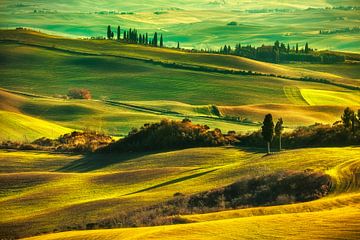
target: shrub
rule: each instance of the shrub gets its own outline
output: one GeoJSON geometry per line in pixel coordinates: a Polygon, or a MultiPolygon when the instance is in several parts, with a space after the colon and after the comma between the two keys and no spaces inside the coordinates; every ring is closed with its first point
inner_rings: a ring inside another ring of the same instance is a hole
{"type": "Polygon", "coordinates": [[[91,99],[91,94],[89,90],[85,89],[84,89],[72,88],[74,89],[70,89],[68,93],[68,97],[72,99],[91,99]]]}

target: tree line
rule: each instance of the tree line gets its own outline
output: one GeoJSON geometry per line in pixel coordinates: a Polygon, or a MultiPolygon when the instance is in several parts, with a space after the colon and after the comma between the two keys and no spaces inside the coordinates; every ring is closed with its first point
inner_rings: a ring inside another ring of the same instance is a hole
{"type": "MultiPolygon", "coordinates": [[[[308,127],[301,127],[292,132],[285,135],[286,143],[291,147],[300,147],[323,146],[334,146],[343,145],[360,144],[360,109],[356,112],[348,107],[344,111],[341,117],[341,120],[335,122],[332,126],[320,124],[316,124],[308,127]]],[[[283,125],[283,119],[281,118],[274,124],[272,114],[267,114],[264,118],[263,124],[260,132],[255,132],[246,136],[240,136],[239,139],[242,144],[255,146],[259,144],[259,136],[261,135],[267,146],[267,153],[270,154],[270,146],[275,136],[279,141],[278,145],[281,152],[282,148],[282,137],[284,128],[283,125]]]]}
{"type": "Polygon", "coordinates": [[[256,47],[249,45],[244,46],[240,44],[236,44],[234,48],[229,45],[225,45],[225,46],[216,51],[209,51],[214,53],[235,55],[254,59],[262,61],[277,63],[282,62],[289,62],[294,61],[305,62],[328,63],[336,63],[345,61],[345,57],[339,55],[327,53],[320,53],[313,49],[308,46],[310,45],[306,42],[304,46],[300,48],[299,44],[291,46],[287,44],[277,41],[272,45],[267,46],[263,44],[262,46],[256,47]]]}
{"type": "MultiPolygon", "coordinates": [[[[122,30],[120,26],[117,26],[116,33],[116,40],[119,41],[121,40],[127,43],[140,44],[144,45],[148,45],[156,47],[164,47],[164,41],[163,34],[158,34],[156,31],[151,38],[147,32],[142,34],[143,33],[138,32],[138,30],[134,28],[133,29],[131,28],[127,30],[122,30]]],[[[112,40],[115,38],[115,32],[112,30],[111,25],[107,25],[107,39],[112,40]]]]}

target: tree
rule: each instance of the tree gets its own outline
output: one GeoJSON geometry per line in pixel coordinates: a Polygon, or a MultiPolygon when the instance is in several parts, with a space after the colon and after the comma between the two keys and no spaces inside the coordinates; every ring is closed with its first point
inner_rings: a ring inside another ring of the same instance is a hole
{"type": "Polygon", "coordinates": [[[146,33],[145,39],[145,43],[147,46],[148,42],[148,33],[146,33]]]}
{"type": "Polygon", "coordinates": [[[157,47],[158,45],[158,36],[157,32],[154,33],[153,42],[153,46],[157,47]]]}
{"type": "Polygon", "coordinates": [[[305,53],[308,53],[309,51],[308,43],[306,41],[305,48],[305,53]]]}
{"type": "Polygon", "coordinates": [[[267,114],[264,119],[262,129],[262,135],[264,139],[267,143],[267,153],[270,154],[270,143],[272,142],[274,134],[274,125],[273,121],[272,116],[271,114],[267,114]]]}
{"type": "Polygon", "coordinates": [[[282,147],[281,143],[281,139],[282,133],[284,129],[283,124],[283,119],[281,118],[279,118],[275,126],[275,133],[276,135],[279,139],[279,151],[281,151],[282,147]]]}
{"type": "Polygon", "coordinates": [[[163,47],[163,35],[161,33],[160,40],[160,47],[163,47]]]}
{"type": "Polygon", "coordinates": [[[111,39],[115,38],[114,37],[114,32],[111,32],[111,39]]]}
{"type": "Polygon", "coordinates": [[[107,30],[107,38],[110,39],[111,37],[111,36],[112,30],[111,32],[111,27],[112,26],[108,25],[107,30]]]}
{"type": "Polygon", "coordinates": [[[118,26],[117,31],[117,39],[119,42],[120,38],[120,26],[118,26]]]}
{"type": "Polygon", "coordinates": [[[287,53],[291,52],[290,51],[290,45],[288,43],[287,48],[287,53]]]}
{"type": "Polygon", "coordinates": [[[341,117],[343,124],[345,128],[349,128],[352,127],[352,121],[353,119],[354,111],[349,108],[348,106],[344,111],[343,115],[341,117]]]}
{"type": "Polygon", "coordinates": [[[295,49],[296,53],[298,53],[299,49],[298,47],[298,43],[296,43],[296,51],[295,49]]]}
{"type": "Polygon", "coordinates": [[[177,44],[177,49],[180,49],[180,45],[179,40],[177,44]]]}

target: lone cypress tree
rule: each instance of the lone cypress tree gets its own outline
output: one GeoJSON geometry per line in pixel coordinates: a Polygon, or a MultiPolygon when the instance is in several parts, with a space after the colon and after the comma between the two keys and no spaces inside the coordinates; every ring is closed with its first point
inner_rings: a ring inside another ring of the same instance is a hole
{"type": "Polygon", "coordinates": [[[111,32],[111,27],[112,26],[108,25],[107,30],[107,38],[110,39],[111,37],[111,36],[112,30],[111,32]]]}
{"type": "Polygon", "coordinates": [[[180,45],[179,40],[177,44],[177,49],[180,49],[180,45]]]}
{"type": "Polygon", "coordinates": [[[343,124],[345,128],[350,128],[352,126],[352,122],[354,113],[353,109],[352,111],[348,106],[344,111],[343,115],[341,117],[343,124]]]}
{"type": "Polygon", "coordinates": [[[281,139],[282,133],[284,128],[283,125],[283,119],[281,118],[279,118],[275,126],[275,133],[276,135],[279,139],[279,150],[280,152],[282,148],[281,139]]]}
{"type": "Polygon", "coordinates": [[[119,42],[120,38],[120,26],[118,26],[117,29],[117,39],[119,42]]]}
{"type": "Polygon", "coordinates": [[[160,47],[163,47],[163,35],[161,33],[160,40],[160,47]]]}
{"type": "Polygon", "coordinates": [[[270,144],[273,139],[274,133],[274,125],[273,121],[272,116],[271,114],[267,114],[264,119],[262,129],[262,135],[264,139],[267,143],[267,153],[270,154],[270,144]]]}

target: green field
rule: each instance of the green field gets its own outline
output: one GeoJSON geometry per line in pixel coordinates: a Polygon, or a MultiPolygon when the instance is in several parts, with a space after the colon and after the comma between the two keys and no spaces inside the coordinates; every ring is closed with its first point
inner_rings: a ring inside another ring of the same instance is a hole
{"type": "Polygon", "coordinates": [[[90,161],[78,156],[57,155],[40,152],[0,152],[1,168],[5,170],[0,175],[2,186],[0,202],[2,206],[0,229],[15,233],[29,235],[73,225],[113,216],[122,211],[149,205],[169,199],[176,192],[190,194],[222,186],[249,176],[255,176],[283,170],[299,170],[312,169],[318,171],[324,171],[331,175],[336,183],[330,195],[317,201],[288,205],[243,209],[200,215],[182,216],[198,223],[140,229],[125,229],[54,234],[55,239],[74,239],[104,237],[122,239],[134,234],[135,238],[161,238],[171,239],[183,231],[190,239],[207,238],[210,234],[214,238],[224,238],[228,233],[241,238],[251,235],[254,239],[272,239],[275,235],[279,237],[287,236],[288,232],[284,230],[283,222],[297,219],[304,224],[290,224],[296,240],[318,232],[320,226],[332,231],[321,231],[321,239],[341,237],[354,240],[359,232],[359,180],[356,176],[359,172],[359,147],[348,148],[322,148],[293,150],[266,157],[259,153],[248,150],[233,148],[200,148],[143,155],[123,155],[90,161]],[[269,223],[268,227],[258,227],[257,221],[269,223]],[[314,225],[304,225],[307,221],[315,221],[314,225]],[[33,224],[31,229],[27,227],[29,223],[33,224]],[[341,233],[335,231],[342,227],[341,233]],[[226,226],[229,232],[223,232],[226,226]],[[343,224],[338,223],[339,218],[343,224]],[[275,231],[272,236],[271,229],[275,231]]]}
{"type": "Polygon", "coordinates": [[[59,2],[33,1],[14,2],[9,0],[5,0],[0,3],[1,28],[28,27],[38,29],[52,33],[74,37],[105,36],[105,27],[109,24],[114,26],[121,25],[122,28],[136,28],[143,32],[152,33],[156,31],[164,33],[166,37],[166,44],[175,47],[178,40],[185,48],[217,48],[226,44],[234,45],[239,42],[252,45],[271,44],[278,40],[294,45],[298,43],[302,46],[308,41],[312,47],[319,49],[327,49],[359,52],[359,32],[349,32],[325,35],[320,35],[318,30],[330,30],[359,27],[359,10],[334,9],[334,7],[359,7],[359,2],[353,0],[345,1],[329,0],[307,1],[237,1],[233,0],[223,1],[215,1],[203,0],[199,1],[189,0],[178,2],[171,2],[160,0],[149,2],[143,0],[134,2],[120,2],[115,0],[98,2],[68,0],[59,2]],[[227,24],[232,21],[237,22],[237,26],[228,26],[227,24]]]}
{"type": "MultiPolygon", "coordinates": [[[[86,155],[36,151],[0,150],[0,239],[9,237],[39,239],[282,239],[357,239],[360,234],[360,150],[359,146],[297,149],[282,151],[264,156],[262,149],[232,147],[228,146],[156,152],[98,155],[86,155]],[[186,224],[131,228],[73,231],[75,227],[118,217],[123,213],[161,203],[173,198],[175,192],[189,195],[225,186],[243,179],[292,170],[301,171],[312,170],[329,174],[333,181],[330,195],[314,201],[284,205],[255,207],[181,216],[186,224]]],[[[192,122],[220,129],[224,132],[234,130],[240,134],[260,129],[265,114],[272,113],[275,119],[283,117],[287,132],[301,126],[317,123],[331,124],[339,120],[345,108],[360,109],[359,78],[359,63],[349,62],[340,65],[272,64],[234,56],[188,52],[175,49],[149,47],[106,40],[89,40],[61,37],[28,30],[0,30],[0,141],[30,142],[40,137],[54,138],[74,130],[96,130],[117,137],[123,137],[133,128],[149,122],[153,123],[165,118],[180,120],[190,118],[192,122]],[[65,95],[71,88],[85,88],[90,90],[93,99],[87,100],[66,99],[65,95]],[[250,75],[240,74],[240,71],[253,71],[250,75]]],[[[88,13],[94,11],[110,9],[111,4],[79,1],[75,5],[82,10],[77,12],[65,6],[69,1],[53,4],[41,1],[36,4],[1,2],[0,16],[7,19],[0,26],[17,24],[28,20],[29,26],[70,35],[92,35],[97,27],[71,32],[70,28],[79,29],[56,20],[68,18],[70,23],[81,18],[81,22],[102,25],[110,18],[118,18],[151,29],[155,25],[163,31],[167,30],[174,40],[182,37],[171,30],[181,28],[179,21],[187,24],[182,34],[188,34],[187,28],[200,33],[218,44],[235,35],[232,30],[220,41],[207,32],[206,24],[216,31],[231,19],[265,16],[261,21],[277,20],[273,26],[259,32],[262,25],[255,20],[246,32],[258,32],[254,39],[263,40],[264,36],[273,41],[270,31],[280,35],[277,24],[288,14],[296,16],[294,20],[317,16],[318,21],[296,29],[302,33],[288,36],[294,41],[312,33],[329,18],[329,10],[336,19],[340,14],[347,14],[346,23],[356,24],[358,10],[319,9],[305,10],[309,7],[326,7],[357,4],[353,1],[305,1],[301,4],[291,1],[286,3],[266,2],[266,7],[294,9],[283,13],[262,13],[238,12],[237,1],[212,2],[202,1],[195,3],[189,0],[180,5],[159,0],[156,10],[150,2],[135,14],[112,15],[88,13]],[[33,15],[29,9],[55,10],[51,7],[60,8],[59,12],[33,15]],[[150,15],[150,11],[170,11],[178,17],[172,18],[167,13],[150,15]],[[162,9],[182,5],[184,10],[162,9]],[[215,9],[219,9],[212,17],[205,17],[215,9]],[[193,19],[196,14],[203,14],[200,20],[193,19]],[[191,8],[194,15],[188,15],[186,8],[191,8]],[[158,16],[164,16],[161,23],[157,21],[158,16]],[[164,23],[173,18],[173,23],[164,23]],[[96,20],[89,20],[95,14],[96,20]]],[[[357,35],[347,41],[338,41],[336,34],[326,40],[319,38],[318,46],[327,46],[324,41],[337,42],[336,49],[353,50],[358,42],[357,35]]],[[[190,46],[208,42],[193,35],[185,41],[190,46]]],[[[139,9],[134,3],[124,3],[124,12],[139,9]]],[[[288,23],[283,31],[298,27],[288,23]]],[[[256,6],[250,2],[245,5],[252,10],[256,6]]]]}
{"type": "MultiPolygon", "coordinates": [[[[0,60],[1,87],[13,91],[11,94],[3,91],[0,96],[5,103],[0,105],[0,110],[13,112],[17,114],[25,114],[22,121],[25,125],[27,115],[59,126],[53,132],[45,135],[53,137],[59,133],[64,133],[59,128],[100,130],[115,136],[124,136],[132,127],[138,127],[147,122],[154,122],[166,117],[175,119],[190,118],[195,122],[219,128],[225,131],[233,130],[243,132],[257,130],[264,114],[271,112],[277,117],[284,117],[287,127],[292,128],[317,122],[332,123],[339,119],[342,111],[346,106],[358,107],[360,103],[360,95],[358,91],[325,83],[320,83],[267,76],[231,74],[201,71],[164,66],[147,61],[172,62],[194,66],[203,66],[213,69],[251,70],[260,73],[267,74],[271,73],[295,78],[303,76],[317,77],[345,85],[360,86],[357,77],[357,64],[346,65],[348,75],[332,74],[310,70],[303,68],[270,64],[233,56],[187,53],[175,50],[145,47],[106,41],[73,40],[56,37],[30,31],[19,31],[0,31],[0,39],[5,40],[0,45],[0,60]],[[95,99],[90,101],[68,100],[60,99],[72,88],[88,88],[95,99]],[[247,122],[227,121],[224,117],[239,117],[247,122]],[[220,118],[211,111],[212,105],[216,105],[221,114],[220,118]],[[44,72],[44,62],[49,70],[44,72]]],[[[8,133],[1,136],[2,139],[25,140],[33,140],[41,135],[33,131],[18,131],[17,135],[10,132],[16,130],[16,125],[7,126],[4,117],[2,122],[8,133]]]]}

